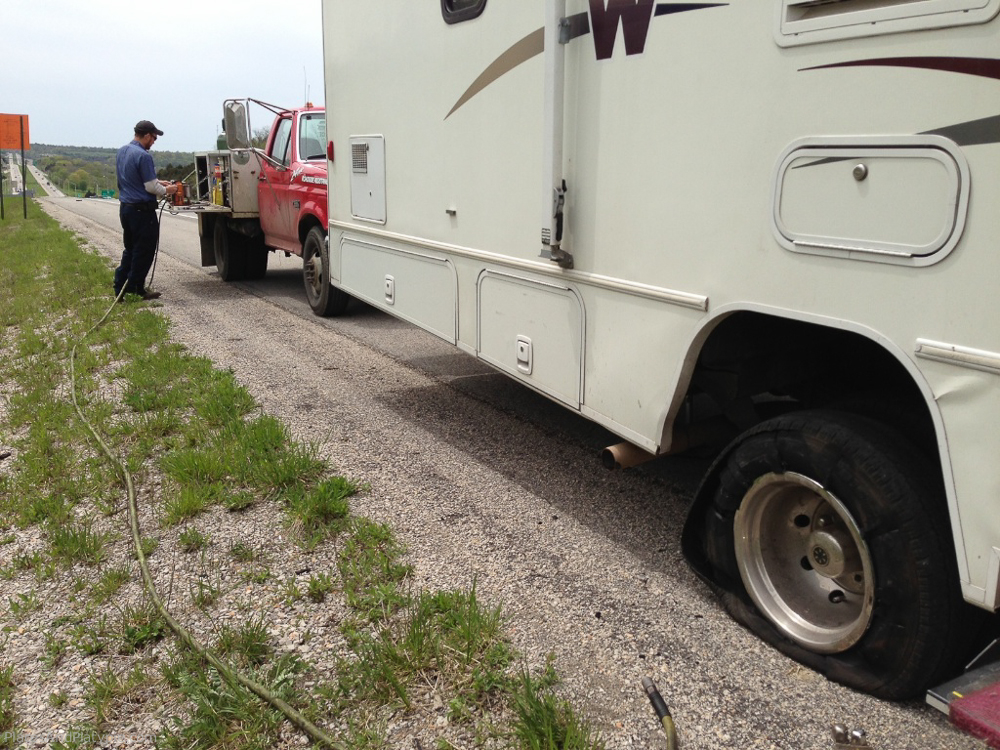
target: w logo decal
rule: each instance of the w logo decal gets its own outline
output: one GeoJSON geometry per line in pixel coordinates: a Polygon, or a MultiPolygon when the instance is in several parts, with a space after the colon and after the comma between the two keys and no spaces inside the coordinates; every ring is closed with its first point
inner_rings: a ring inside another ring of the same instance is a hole
{"type": "Polygon", "coordinates": [[[591,27],[594,39],[597,60],[612,58],[619,22],[622,26],[626,52],[627,55],[639,54],[643,52],[654,7],[654,0],[607,0],[606,8],[603,0],[590,0],[591,27]]]}

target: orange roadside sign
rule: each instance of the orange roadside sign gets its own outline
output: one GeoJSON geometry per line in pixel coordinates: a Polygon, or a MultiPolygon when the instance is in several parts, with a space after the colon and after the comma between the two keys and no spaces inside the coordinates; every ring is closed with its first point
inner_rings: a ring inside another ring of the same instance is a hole
{"type": "Polygon", "coordinates": [[[0,149],[18,150],[23,149],[28,150],[30,143],[28,121],[28,115],[6,114],[0,114],[0,149]]]}

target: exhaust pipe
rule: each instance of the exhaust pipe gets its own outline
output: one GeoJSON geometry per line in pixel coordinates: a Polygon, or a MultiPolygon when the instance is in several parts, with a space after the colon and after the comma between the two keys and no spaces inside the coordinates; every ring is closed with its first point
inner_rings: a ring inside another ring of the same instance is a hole
{"type": "Polygon", "coordinates": [[[653,459],[657,456],[642,449],[629,442],[623,442],[607,447],[602,452],[601,456],[604,467],[610,470],[624,469],[639,465],[653,459]]]}
{"type": "Polygon", "coordinates": [[[643,464],[653,459],[685,452],[689,449],[711,444],[724,444],[734,437],[734,427],[728,420],[720,416],[682,428],[675,429],[669,450],[658,454],[651,453],[629,442],[622,442],[603,449],[601,456],[602,463],[609,471],[628,468],[643,464]]]}

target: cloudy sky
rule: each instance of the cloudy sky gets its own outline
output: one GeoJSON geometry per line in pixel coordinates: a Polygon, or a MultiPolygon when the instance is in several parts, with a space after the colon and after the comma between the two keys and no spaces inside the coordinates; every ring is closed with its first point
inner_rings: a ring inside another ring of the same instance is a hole
{"type": "Polygon", "coordinates": [[[136,121],[149,118],[166,134],[156,144],[156,149],[190,151],[214,148],[225,98],[251,97],[282,106],[299,106],[307,100],[323,104],[321,0],[174,0],[148,3],[120,0],[0,0],[0,57],[3,61],[4,80],[0,90],[0,113],[28,115],[31,143],[116,148],[131,139],[136,121]]]}

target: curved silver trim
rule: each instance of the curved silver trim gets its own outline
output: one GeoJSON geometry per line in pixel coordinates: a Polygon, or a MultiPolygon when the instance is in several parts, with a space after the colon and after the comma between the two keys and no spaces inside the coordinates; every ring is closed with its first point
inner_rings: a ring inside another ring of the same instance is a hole
{"type": "Polygon", "coordinates": [[[991,352],[957,345],[921,339],[916,339],[914,351],[917,357],[1000,375],[1000,353],[991,352]]]}
{"type": "Polygon", "coordinates": [[[704,312],[708,310],[709,300],[707,296],[667,289],[588,272],[561,269],[550,262],[527,261],[503,255],[386,231],[341,221],[330,220],[330,228],[349,233],[365,234],[397,242],[406,243],[434,251],[451,254],[497,265],[535,273],[663,302],[704,312]]]}

